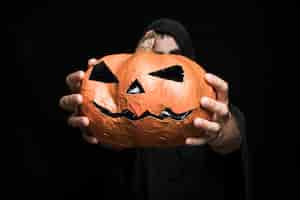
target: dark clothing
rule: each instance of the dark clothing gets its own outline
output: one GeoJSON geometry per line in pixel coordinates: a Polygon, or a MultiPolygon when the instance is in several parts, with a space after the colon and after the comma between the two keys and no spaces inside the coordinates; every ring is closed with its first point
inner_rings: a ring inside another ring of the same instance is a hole
{"type": "MultiPolygon", "coordinates": [[[[135,171],[133,183],[133,189],[136,199],[144,200],[149,200],[170,199],[174,200],[191,199],[208,199],[212,200],[233,199],[232,196],[237,197],[234,199],[246,199],[243,191],[245,188],[245,180],[241,181],[230,176],[243,176],[242,171],[227,171],[226,164],[229,155],[220,155],[212,151],[207,144],[203,146],[189,147],[188,146],[175,148],[161,149],[150,148],[137,150],[137,155],[135,163],[135,171]]],[[[242,152],[247,151],[247,145],[245,139],[245,123],[243,115],[236,107],[231,106],[231,111],[237,119],[238,123],[243,138],[242,152]]],[[[240,161],[247,162],[246,157],[240,161]]],[[[235,169],[239,169],[239,166],[235,166],[235,169]]]]}

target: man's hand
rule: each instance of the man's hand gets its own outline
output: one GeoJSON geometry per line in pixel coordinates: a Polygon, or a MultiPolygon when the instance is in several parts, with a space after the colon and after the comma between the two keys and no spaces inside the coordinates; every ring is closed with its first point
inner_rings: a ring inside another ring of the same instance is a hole
{"type": "Polygon", "coordinates": [[[216,76],[212,74],[207,73],[205,76],[206,81],[215,89],[217,95],[217,99],[215,100],[208,97],[203,97],[200,101],[201,106],[205,109],[213,113],[213,117],[212,121],[200,118],[195,118],[193,122],[194,126],[205,131],[205,137],[201,138],[186,138],[186,145],[200,145],[208,143],[212,148],[214,150],[220,153],[227,153],[235,150],[239,148],[240,142],[240,133],[237,126],[234,116],[232,116],[229,110],[228,87],[228,83],[216,76]]]}
{"type": "MultiPolygon", "coordinates": [[[[73,127],[76,127],[81,129],[83,138],[88,142],[93,144],[97,144],[98,140],[94,137],[89,135],[86,129],[85,129],[89,124],[89,120],[87,117],[83,116],[78,116],[78,109],[79,105],[81,105],[83,101],[82,95],[80,94],[79,93],[82,81],[84,77],[84,72],[82,71],[78,71],[68,75],[66,78],[66,83],[70,89],[72,93],[72,94],[61,97],[59,101],[59,106],[63,109],[67,111],[72,112],[71,116],[67,120],[69,125],[73,127]]],[[[88,61],[88,65],[95,65],[97,61],[96,59],[91,59],[88,61]]]]}

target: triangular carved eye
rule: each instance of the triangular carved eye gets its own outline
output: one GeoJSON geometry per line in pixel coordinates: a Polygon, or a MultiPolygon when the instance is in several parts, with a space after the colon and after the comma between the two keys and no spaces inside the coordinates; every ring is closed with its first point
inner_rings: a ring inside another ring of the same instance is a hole
{"type": "Polygon", "coordinates": [[[118,80],[114,74],[113,74],[103,60],[101,63],[95,65],[92,71],[90,76],[90,80],[93,80],[106,83],[118,83],[118,80]]]}
{"type": "Polygon", "coordinates": [[[127,91],[128,94],[136,94],[143,93],[145,92],[143,88],[137,79],[131,84],[131,85],[127,91]]]}
{"type": "Polygon", "coordinates": [[[177,65],[175,65],[170,67],[169,67],[165,69],[150,73],[149,75],[155,76],[161,78],[169,80],[172,80],[178,82],[183,82],[184,74],[184,72],[181,66],[177,65]]]}

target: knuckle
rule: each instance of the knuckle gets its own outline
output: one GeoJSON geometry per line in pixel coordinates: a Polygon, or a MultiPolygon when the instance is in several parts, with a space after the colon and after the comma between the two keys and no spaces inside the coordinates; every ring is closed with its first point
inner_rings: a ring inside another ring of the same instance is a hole
{"type": "Polygon", "coordinates": [[[218,113],[220,113],[221,107],[222,107],[219,102],[215,102],[214,107],[214,111],[218,113]]]}
{"type": "Polygon", "coordinates": [[[229,84],[225,81],[224,81],[223,85],[223,89],[226,93],[229,89],[229,84]]]}
{"type": "Polygon", "coordinates": [[[98,139],[97,141],[96,137],[88,135],[89,134],[83,133],[82,132],[82,136],[85,141],[91,144],[97,144],[98,143],[98,139]]]}
{"type": "Polygon", "coordinates": [[[70,106],[75,105],[78,101],[79,100],[77,94],[73,94],[66,96],[66,99],[65,104],[70,105],[70,106]]]}
{"type": "Polygon", "coordinates": [[[215,123],[215,131],[217,132],[221,130],[221,125],[219,123],[215,123]]]}
{"type": "Polygon", "coordinates": [[[67,75],[65,79],[65,83],[68,85],[70,85],[70,75],[67,75]]]}
{"type": "MultiPolygon", "coordinates": [[[[84,78],[85,74],[85,72],[81,70],[79,72],[79,78],[80,80],[84,78]]],[[[92,64],[95,65],[96,63],[95,64],[96,61],[92,64]]]]}
{"type": "Polygon", "coordinates": [[[74,116],[73,118],[72,116],[72,121],[71,122],[74,127],[81,127],[84,122],[84,120],[80,117],[74,116]]]}
{"type": "Polygon", "coordinates": [[[206,104],[210,107],[215,107],[216,106],[215,101],[209,98],[206,98],[206,104]]]}
{"type": "Polygon", "coordinates": [[[64,96],[60,98],[59,102],[59,106],[62,108],[64,108],[64,104],[65,98],[64,96]]]}
{"type": "Polygon", "coordinates": [[[82,137],[86,142],[91,143],[91,141],[90,136],[89,136],[84,133],[82,133],[82,137]]]}
{"type": "Polygon", "coordinates": [[[212,127],[214,126],[214,122],[209,121],[205,120],[203,123],[204,128],[208,130],[214,129],[212,127]]]}
{"type": "Polygon", "coordinates": [[[213,132],[218,132],[220,129],[220,125],[219,124],[215,122],[211,122],[210,127],[209,125],[209,130],[213,132]]]}
{"type": "Polygon", "coordinates": [[[221,105],[218,107],[220,107],[219,112],[221,116],[227,116],[229,112],[227,105],[223,104],[219,104],[221,105]]]}
{"type": "Polygon", "coordinates": [[[74,73],[73,77],[80,77],[82,72],[81,70],[75,72],[74,73]]]}
{"type": "Polygon", "coordinates": [[[85,117],[81,117],[80,120],[80,122],[83,127],[88,126],[89,122],[89,120],[85,117]]]}
{"type": "Polygon", "coordinates": [[[223,114],[224,117],[228,117],[230,114],[228,109],[227,107],[223,114]]]}
{"type": "Polygon", "coordinates": [[[62,107],[66,109],[70,109],[70,107],[72,104],[71,105],[71,100],[72,100],[70,96],[64,96],[62,99],[62,107]]]}
{"type": "Polygon", "coordinates": [[[82,95],[80,94],[73,94],[72,97],[72,101],[73,99],[74,103],[80,103],[82,100],[82,95]]]}
{"type": "Polygon", "coordinates": [[[73,98],[72,95],[67,95],[69,96],[65,96],[64,99],[64,104],[65,106],[69,106],[72,105],[73,98]]]}
{"type": "Polygon", "coordinates": [[[74,126],[74,117],[72,116],[70,116],[67,120],[68,125],[73,126],[74,126]]]}
{"type": "Polygon", "coordinates": [[[82,71],[76,71],[78,72],[74,72],[68,75],[67,74],[66,81],[65,79],[67,85],[68,85],[71,90],[72,90],[77,87],[78,83],[79,85],[80,83],[81,78],[83,78],[84,72],[82,71]]]}
{"type": "Polygon", "coordinates": [[[220,102],[215,102],[214,104],[214,108],[213,106],[215,112],[216,112],[217,115],[220,115],[223,111],[224,107],[222,103],[220,102]]]}
{"type": "Polygon", "coordinates": [[[97,62],[97,59],[95,58],[90,58],[88,61],[88,65],[92,66],[93,65],[97,62]]]}

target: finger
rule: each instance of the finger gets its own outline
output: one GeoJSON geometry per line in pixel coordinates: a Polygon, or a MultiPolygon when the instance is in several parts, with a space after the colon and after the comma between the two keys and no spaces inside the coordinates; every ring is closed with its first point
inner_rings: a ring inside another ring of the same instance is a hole
{"type": "Polygon", "coordinates": [[[203,138],[187,138],[185,142],[187,144],[185,145],[195,146],[202,145],[206,143],[207,143],[207,139],[203,138]]]}
{"type": "Polygon", "coordinates": [[[92,135],[88,130],[88,129],[85,128],[87,127],[80,127],[81,132],[82,134],[82,138],[87,142],[91,144],[98,144],[98,142],[99,142],[97,138],[92,135]]]}
{"type": "Polygon", "coordinates": [[[68,118],[68,123],[70,126],[78,128],[78,127],[80,128],[87,127],[89,124],[89,119],[87,117],[83,116],[72,116],[68,118]]]}
{"type": "Polygon", "coordinates": [[[92,58],[88,60],[88,64],[89,66],[93,66],[97,64],[97,59],[96,58],[92,58]]]}
{"type": "Polygon", "coordinates": [[[91,144],[98,144],[99,141],[98,140],[96,137],[88,135],[86,131],[82,130],[82,136],[85,141],[91,144]]]}
{"type": "Polygon", "coordinates": [[[217,98],[218,100],[223,102],[226,103],[228,102],[228,93],[229,87],[227,82],[215,75],[208,73],[206,73],[205,76],[205,78],[210,85],[214,88],[215,88],[217,94],[217,98]]]}
{"type": "Polygon", "coordinates": [[[74,112],[79,105],[82,104],[83,100],[83,98],[81,94],[70,94],[72,95],[67,95],[62,97],[59,102],[59,106],[64,109],[68,111],[74,112]]]}
{"type": "Polygon", "coordinates": [[[76,91],[80,89],[81,83],[82,79],[83,81],[84,76],[84,72],[82,71],[76,71],[76,72],[69,74],[66,78],[66,83],[68,86],[72,91],[76,91]]]}
{"type": "Polygon", "coordinates": [[[193,122],[193,123],[196,128],[200,128],[206,132],[219,132],[219,131],[221,127],[219,123],[210,121],[200,118],[195,118],[193,122]]]}
{"type": "Polygon", "coordinates": [[[221,117],[227,117],[229,113],[229,111],[228,106],[224,103],[220,102],[208,97],[202,97],[200,101],[202,107],[211,112],[216,114],[221,117]]]}

